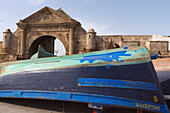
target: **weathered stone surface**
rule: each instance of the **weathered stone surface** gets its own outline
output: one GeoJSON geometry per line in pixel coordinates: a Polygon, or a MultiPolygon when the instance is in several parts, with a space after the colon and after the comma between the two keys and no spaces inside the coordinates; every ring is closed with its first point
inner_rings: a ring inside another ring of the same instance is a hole
{"type": "Polygon", "coordinates": [[[144,40],[147,41],[145,40],[150,41],[152,40],[152,35],[122,35],[122,40],[127,41],[140,41],[144,40]]]}
{"type": "Polygon", "coordinates": [[[153,54],[157,53],[162,54],[167,54],[168,52],[168,41],[150,41],[150,53],[153,54]]]}
{"type": "Polygon", "coordinates": [[[140,41],[122,41],[122,45],[123,47],[136,46],[140,46],[140,41]]]}
{"type": "Polygon", "coordinates": [[[2,46],[3,42],[1,40],[0,44],[0,48],[2,48],[2,46]]]}

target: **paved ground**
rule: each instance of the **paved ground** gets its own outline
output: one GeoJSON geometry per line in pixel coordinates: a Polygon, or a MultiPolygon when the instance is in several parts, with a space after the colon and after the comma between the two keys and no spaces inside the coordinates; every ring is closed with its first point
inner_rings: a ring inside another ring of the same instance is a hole
{"type": "Polygon", "coordinates": [[[156,71],[166,71],[170,70],[170,58],[164,58],[160,59],[152,60],[154,66],[156,71]]]}
{"type": "MultiPolygon", "coordinates": [[[[93,112],[92,109],[88,108],[87,105],[88,104],[81,103],[63,102],[59,101],[47,100],[43,100],[19,99],[2,99],[1,97],[0,102],[0,113],[91,113],[93,112]]],[[[105,110],[105,113],[136,113],[136,110],[132,109],[125,109],[119,108],[115,108],[113,109],[109,109],[105,110]]],[[[145,113],[149,113],[147,112],[142,112],[145,113]]]]}
{"type": "Polygon", "coordinates": [[[65,102],[50,100],[43,100],[25,99],[2,99],[1,97],[0,102],[0,113],[61,113],[65,112],[72,113],[88,113],[92,111],[91,109],[87,108],[87,105],[85,104],[73,103],[69,102],[65,102]],[[80,112],[83,111],[85,112],[80,112]]]}

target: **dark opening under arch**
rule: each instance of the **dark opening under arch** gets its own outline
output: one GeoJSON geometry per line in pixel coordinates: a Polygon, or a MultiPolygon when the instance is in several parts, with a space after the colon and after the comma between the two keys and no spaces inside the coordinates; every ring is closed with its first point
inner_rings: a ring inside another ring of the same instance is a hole
{"type": "Polygon", "coordinates": [[[38,50],[38,46],[41,45],[42,45],[43,48],[48,52],[53,54],[54,52],[54,41],[56,38],[57,37],[49,36],[43,36],[41,37],[40,37],[34,41],[31,45],[29,49],[29,58],[31,58],[31,56],[35,54],[38,50]]]}

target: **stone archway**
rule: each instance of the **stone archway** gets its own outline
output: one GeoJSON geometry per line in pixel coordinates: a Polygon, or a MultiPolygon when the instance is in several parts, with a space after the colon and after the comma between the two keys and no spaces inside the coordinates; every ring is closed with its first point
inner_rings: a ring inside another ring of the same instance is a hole
{"type": "Polygon", "coordinates": [[[65,37],[61,35],[53,34],[51,32],[48,34],[39,33],[42,35],[35,34],[33,35],[29,35],[27,36],[26,45],[26,58],[30,58],[32,55],[36,53],[38,49],[38,45],[42,45],[44,49],[48,52],[53,54],[54,52],[54,43],[55,39],[57,39],[61,42],[64,47],[65,51],[67,52],[69,48],[69,46],[65,37]]]}
{"type": "MultiPolygon", "coordinates": [[[[17,50],[17,54],[22,55],[23,55],[25,59],[30,58],[33,54],[37,52],[38,45],[41,44],[42,46],[43,42],[45,46],[44,40],[45,42],[46,40],[48,44],[45,45],[50,45],[50,44],[54,46],[54,39],[56,38],[60,40],[64,46],[67,55],[69,55],[79,53],[79,51],[83,51],[82,49],[85,45],[84,41],[86,37],[86,33],[84,29],[82,28],[80,23],[69,16],[62,10],[60,9],[56,11],[48,7],[45,7],[28,17],[24,19],[17,23],[18,28],[16,32],[15,31],[15,35],[18,39],[17,50]],[[50,38],[44,38],[48,36],[50,36],[50,38]],[[48,40],[52,40],[50,41],[48,43],[48,40]]],[[[44,47],[48,52],[53,53],[54,49],[46,49],[46,47],[44,47]]]]}

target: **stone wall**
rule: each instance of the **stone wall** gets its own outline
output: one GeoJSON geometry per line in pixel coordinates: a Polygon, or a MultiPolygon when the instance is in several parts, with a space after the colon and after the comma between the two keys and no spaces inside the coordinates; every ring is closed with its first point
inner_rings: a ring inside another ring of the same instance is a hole
{"type": "Polygon", "coordinates": [[[0,45],[0,52],[2,55],[2,46],[3,42],[1,40],[0,45]]]}
{"type": "Polygon", "coordinates": [[[3,62],[12,61],[16,60],[17,52],[17,48],[18,42],[17,44],[17,39],[14,35],[10,38],[11,44],[10,42],[10,46],[8,50],[6,50],[2,47],[3,45],[2,46],[3,42],[0,42],[0,62],[3,62]]]}
{"type": "Polygon", "coordinates": [[[1,40],[0,45],[0,54],[4,54],[3,43],[1,40]]]}
{"type": "Polygon", "coordinates": [[[123,41],[143,41],[141,40],[146,41],[151,41],[152,39],[152,35],[121,35],[123,41]]]}
{"type": "MultiPolygon", "coordinates": [[[[5,51],[2,46],[3,42],[0,42],[0,62],[3,62],[12,61],[16,59],[15,53],[16,54],[14,50],[15,49],[17,48],[13,46],[13,44],[12,42],[10,46],[11,49],[7,52],[9,53],[5,53],[5,51]]],[[[11,37],[11,41],[13,42],[13,39],[11,37]]]]}
{"type": "Polygon", "coordinates": [[[110,44],[109,42],[110,38],[112,40],[112,44],[114,45],[117,44],[121,47],[130,46],[141,46],[146,47],[146,43],[147,41],[151,41],[152,39],[152,35],[105,35],[107,36],[101,35],[103,36],[97,36],[96,40],[97,42],[97,46],[98,50],[103,50],[107,49],[108,45],[110,44]]]}
{"type": "Polygon", "coordinates": [[[75,34],[76,32],[75,36],[78,36],[74,38],[76,38],[75,43],[75,53],[83,53],[85,48],[86,48],[86,31],[81,27],[79,27],[77,28],[75,34]]]}
{"type": "Polygon", "coordinates": [[[2,62],[15,61],[16,59],[17,58],[13,55],[5,54],[0,54],[0,62],[2,62]]]}
{"type": "Polygon", "coordinates": [[[104,50],[105,48],[105,42],[103,38],[99,37],[97,37],[96,40],[96,50],[104,50]]]}
{"type": "Polygon", "coordinates": [[[122,47],[126,47],[135,46],[140,46],[140,41],[122,41],[122,47]]]}
{"type": "Polygon", "coordinates": [[[2,48],[2,46],[3,42],[1,40],[0,42],[0,48],[2,48]]]}
{"type": "Polygon", "coordinates": [[[96,36],[97,38],[101,38],[102,39],[106,42],[109,42],[109,38],[110,40],[111,38],[114,43],[118,43],[122,40],[122,36],[120,35],[102,35],[100,36],[96,36]]]}
{"type": "Polygon", "coordinates": [[[150,54],[160,53],[159,54],[161,53],[162,54],[168,54],[168,41],[150,41],[150,54]]]}
{"type": "Polygon", "coordinates": [[[168,41],[169,43],[169,47],[168,48],[170,51],[170,36],[166,36],[158,35],[153,35],[152,37],[152,41],[168,41]]]}
{"type": "Polygon", "coordinates": [[[16,56],[17,55],[17,51],[18,47],[17,49],[18,45],[18,40],[16,36],[15,38],[14,34],[11,38],[10,52],[8,52],[12,55],[16,56]]]}
{"type": "Polygon", "coordinates": [[[168,52],[168,41],[152,41],[152,35],[108,35],[104,36],[96,36],[97,48],[97,50],[104,50],[109,49],[110,44],[112,44],[114,48],[114,44],[118,44],[121,47],[138,46],[142,46],[147,48],[150,53],[150,54],[154,54],[160,52],[158,53],[164,54],[162,55],[168,54],[169,50],[168,52]],[[109,41],[111,40],[112,42],[109,41]]]}
{"type": "Polygon", "coordinates": [[[139,46],[147,47],[144,45],[146,45],[145,42],[148,41],[152,41],[152,35],[104,35],[106,36],[102,35],[101,36],[97,36],[97,40],[96,40],[98,43],[98,48],[100,48],[100,50],[106,49],[108,44],[109,44],[109,39],[112,39],[113,46],[115,44],[117,44],[122,47],[121,42],[121,41],[125,41],[123,42],[125,47],[125,42],[126,44],[126,45],[139,46]],[[139,41],[137,42],[130,42],[132,41],[139,41]],[[129,44],[128,43],[127,45],[128,41],[130,41],[129,44]]]}
{"type": "Polygon", "coordinates": [[[96,40],[97,44],[96,47],[97,45],[97,50],[104,50],[108,49],[108,48],[110,45],[111,43],[114,47],[115,44],[118,44],[120,47],[120,42],[122,41],[122,37],[117,35],[108,35],[104,36],[96,36],[96,40]]]}

